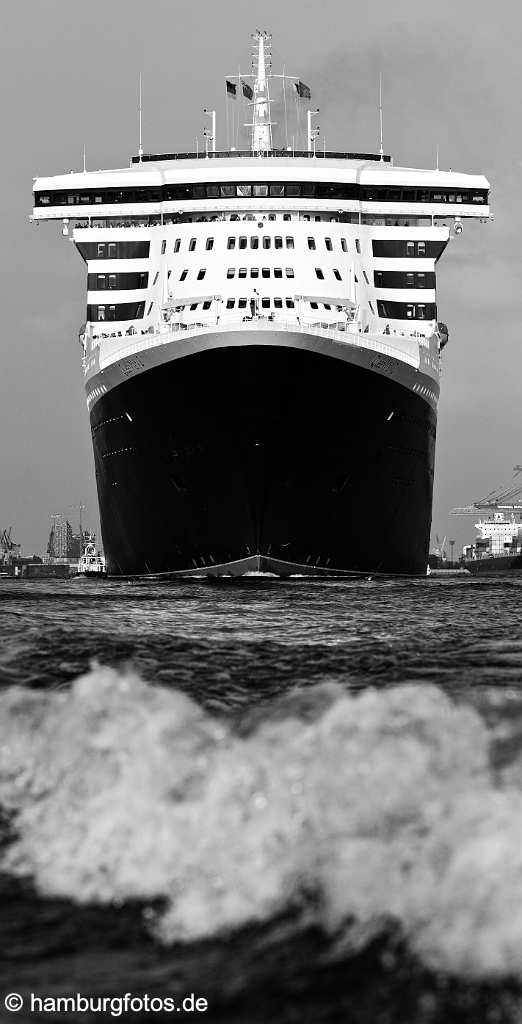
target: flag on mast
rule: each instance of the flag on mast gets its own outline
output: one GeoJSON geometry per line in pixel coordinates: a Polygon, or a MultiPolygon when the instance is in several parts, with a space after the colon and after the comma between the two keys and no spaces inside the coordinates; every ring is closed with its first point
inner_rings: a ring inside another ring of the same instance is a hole
{"type": "Polygon", "coordinates": [[[301,98],[311,99],[311,91],[309,87],[301,81],[299,80],[295,85],[297,92],[298,96],[301,98]]]}
{"type": "Polygon", "coordinates": [[[243,95],[246,99],[252,101],[254,94],[253,90],[250,85],[241,79],[241,83],[243,95]]]}
{"type": "Polygon", "coordinates": [[[233,83],[226,79],[226,88],[227,96],[231,97],[235,99],[237,98],[237,85],[233,83]]]}

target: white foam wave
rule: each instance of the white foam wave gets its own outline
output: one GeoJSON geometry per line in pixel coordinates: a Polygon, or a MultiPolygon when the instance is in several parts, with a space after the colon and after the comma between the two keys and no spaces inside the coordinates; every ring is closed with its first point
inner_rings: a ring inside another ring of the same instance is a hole
{"type": "Polygon", "coordinates": [[[66,896],[80,902],[165,898],[165,909],[155,928],[163,943],[200,938],[268,918],[294,904],[312,905],[322,926],[332,931],[353,921],[354,933],[366,936],[386,918],[399,921],[414,951],[431,967],[473,977],[522,974],[522,793],[513,780],[496,789],[488,764],[490,737],[482,719],[469,707],[455,705],[433,685],[402,686],[350,695],[333,685],[316,689],[316,714],[310,716],[310,690],[303,715],[296,697],[244,738],[181,693],[146,684],[135,675],[96,667],[66,692],[37,693],[14,687],[0,695],[0,801],[14,812],[15,838],[3,856],[3,870],[33,877],[42,894],[66,896]]]}

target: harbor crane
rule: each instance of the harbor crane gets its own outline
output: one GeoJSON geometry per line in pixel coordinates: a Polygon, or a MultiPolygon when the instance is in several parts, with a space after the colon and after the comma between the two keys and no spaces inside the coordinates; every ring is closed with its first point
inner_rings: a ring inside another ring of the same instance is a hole
{"type": "Polygon", "coordinates": [[[477,515],[487,511],[496,512],[522,512],[522,481],[514,486],[514,481],[522,471],[522,466],[516,465],[513,469],[513,477],[509,484],[505,485],[490,492],[484,497],[467,506],[457,507],[451,510],[450,515],[477,515]]]}

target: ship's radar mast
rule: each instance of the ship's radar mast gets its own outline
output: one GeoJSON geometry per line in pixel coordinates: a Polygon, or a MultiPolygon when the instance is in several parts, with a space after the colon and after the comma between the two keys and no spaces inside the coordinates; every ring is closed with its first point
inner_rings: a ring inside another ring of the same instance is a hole
{"type": "Polygon", "coordinates": [[[259,153],[271,151],[272,147],[272,124],[270,120],[270,101],[267,72],[271,70],[271,34],[257,30],[252,37],[257,48],[257,53],[254,53],[253,62],[254,81],[253,112],[252,124],[248,126],[252,128],[252,153],[259,153]]]}

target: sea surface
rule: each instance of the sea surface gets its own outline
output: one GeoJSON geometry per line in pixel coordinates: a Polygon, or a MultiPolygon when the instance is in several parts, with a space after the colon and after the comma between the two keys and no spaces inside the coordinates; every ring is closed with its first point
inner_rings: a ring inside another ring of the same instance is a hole
{"type": "Polygon", "coordinates": [[[133,996],[157,999],[205,998],[209,1008],[187,1016],[221,1024],[452,1024],[519,1024],[522,1012],[522,575],[416,580],[306,581],[263,578],[157,584],[80,580],[48,582],[0,579],[0,1019],[26,1021],[172,1020],[170,1009],[126,1012],[115,1001],[98,1013],[95,998],[133,996]],[[79,993],[94,1000],[90,1008],[30,1013],[30,993],[53,999],[79,993]],[[18,1013],[3,1012],[3,994],[15,992],[25,1001],[18,1013]]]}

